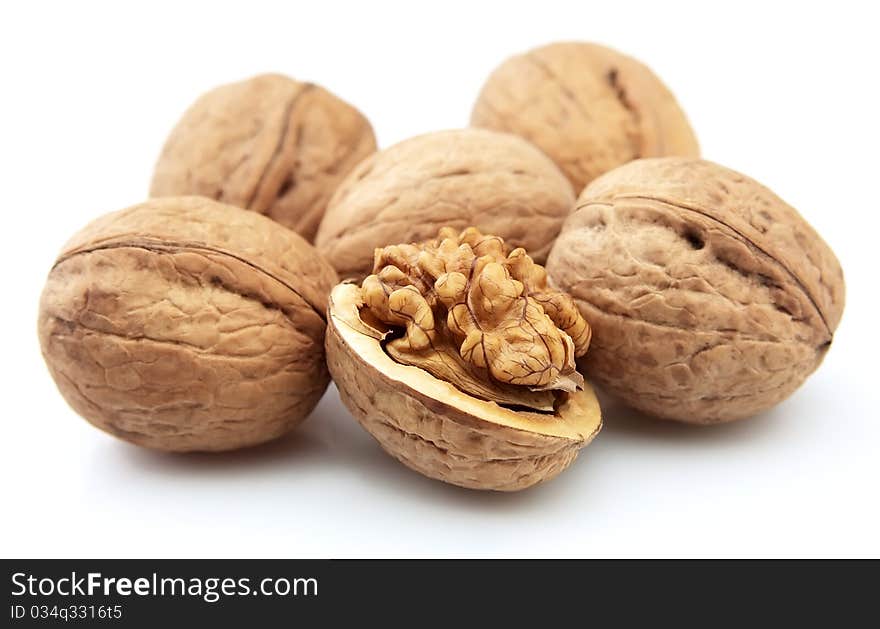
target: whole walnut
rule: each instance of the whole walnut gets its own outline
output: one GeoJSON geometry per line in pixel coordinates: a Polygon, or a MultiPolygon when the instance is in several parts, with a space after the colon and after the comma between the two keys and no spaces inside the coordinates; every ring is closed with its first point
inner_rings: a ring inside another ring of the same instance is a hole
{"type": "Polygon", "coordinates": [[[329,382],[323,350],[327,296],[337,277],[331,268],[303,238],[260,215],[199,197],[161,198],[103,216],[82,229],[64,247],[49,274],[40,302],[38,330],[43,356],[60,391],[75,411],[99,428],[138,445],[169,451],[220,451],[254,445],[284,434],[310,414],[329,382]]]}
{"type": "Polygon", "coordinates": [[[437,132],[411,138],[371,156],[356,167],[339,187],[330,202],[315,241],[342,277],[362,278],[371,272],[374,249],[388,245],[415,242],[433,238],[440,227],[449,226],[459,229],[472,226],[503,238],[515,247],[523,247],[537,261],[542,262],[574,202],[574,192],[559,169],[535,147],[518,137],[485,130],[464,129],[437,132]]]}
{"type": "Polygon", "coordinates": [[[767,188],[743,175],[707,161],[682,158],[636,160],[599,178],[585,189],[550,254],[546,270],[557,287],[570,293],[595,332],[591,351],[581,365],[592,378],[635,408],[660,417],[695,423],[715,423],[749,417],[785,399],[818,367],[828,349],[844,308],[844,282],[841,268],[832,250],[799,214],[767,188]]]}
{"type": "Polygon", "coordinates": [[[371,124],[361,113],[320,86],[299,82],[278,74],[267,74],[216,88],[200,97],[185,113],[168,138],[156,165],[150,191],[151,196],[199,195],[261,213],[312,240],[331,195],[345,175],[359,162],[377,148],[371,124]]]}
{"type": "Polygon", "coordinates": [[[483,87],[472,112],[471,125],[522,135],[539,147],[559,165],[578,192],[593,179],[607,171],[637,158],[661,156],[700,156],[697,141],[685,115],[670,91],[650,69],[638,61],[606,47],[588,43],[565,42],[547,45],[508,59],[492,73],[483,87]]]}
{"type": "Polygon", "coordinates": [[[601,413],[594,393],[575,368],[575,358],[588,351],[592,331],[568,296],[548,286],[546,273],[520,248],[512,249],[500,239],[469,228],[461,232],[444,227],[437,238],[417,244],[399,244],[376,250],[373,272],[361,284],[339,283],[331,293],[326,341],[328,366],[344,403],[365,429],[393,456],[412,469],[432,478],[468,488],[507,491],[521,490],[553,477],[566,469],[601,429],[601,413]]]}

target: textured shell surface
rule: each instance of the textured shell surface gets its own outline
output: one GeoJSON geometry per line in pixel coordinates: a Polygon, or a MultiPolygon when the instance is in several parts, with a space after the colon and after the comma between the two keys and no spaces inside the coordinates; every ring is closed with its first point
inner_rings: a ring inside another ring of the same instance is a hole
{"type": "Polygon", "coordinates": [[[331,319],[327,335],[328,365],[343,402],[359,422],[379,443],[383,449],[406,466],[428,477],[467,488],[512,491],[524,489],[557,476],[573,462],[585,442],[500,426],[481,420],[450,405],[382,376],[375,366],[365,361],[348,347],[331,319]]]}
{"type": "Polygon", "coordinates": [[[356,167],[334,193],[316,238],[316,244],[343,278],[361,279],[371,272],[374,249],[388,245],[415,242],[433,238],[441,227],[448,226],[459,230],[472,226],[501,237],[513,247],[523,247],[538,263],[543,261],[574,201],[573,189],[553,162],[532,145],[516,136],[484,130],[463,129],[437,132],[411,138],[371,156],[356,167]]]}
{"type": "Polygon", "coordinates": [[[683,158],[638,159],[599,178],[584,190],[549,256],[547,271],[554,284],[571,295],[593,329],[593,346],[581,365],[594,380],[638,409],[657,416],[697,423],[713,423],[751,416],[787,398],[822,361],[842,315],[844,303],[844,276],[834,253],[802,216],[766,187],[739,173],[707,161],[683,158]]]}
{"type": "Polygon", "coordinates": [[[555,415],[515,411],[471,395],[417,367],[397,363],[385,352],[375,335],[363,333],[366,329],[356,313],[359,289],[351,284],[340,284],[332,292],[326,340],[328,366],[343,402],[362,426],[377,440],[384,450],[408,467],[428,477],[467,488],[514,492],[554,478],[573,462],[581,448],[587,445],[601,429],[601,415],[596,397],[588,384],[561,403],[555,415]]]}
{"type": "Polygon", "coordinates": [[[543,46],[508,59],[493,72],[484,85],[473,109],[471,123],[475,126],[518,134],[535,144],[554,160],[568,177],[577,192],[598,176],[636,158],[674,155],[695,157],[699,155],[697,140],[685,115],[672,93],[648,67],[635,59],[603,46],[578,42],[561,42],[543,46]]]}
{"type": "Polygon", "coordinates": [[[41,298],[38,329],[44,358],[62,394],[77,412],[105,431],[140,445],[165,450],[226,450],[257,444],[279,436],[307,417],[329,383],[323,351],[327,295],[336,278],[333,271],[304,239],[260,215],[198,197],[162,198],[100,217],[67,242],[50,272],[41,298]]]}
{"type": "Polygon", "coordinates": [[[200,195],[263,214],[298,232],[309,240],[313,239],[330,196],[347,173],[360,161],[376,149],[375,137],[369,122],[359,111],[318,85],[300,82],[281,75],[267,74],[219,87],[201,96],[186,112],[168,137],[156,166],[150,192],[152,196],[200,195]]]}

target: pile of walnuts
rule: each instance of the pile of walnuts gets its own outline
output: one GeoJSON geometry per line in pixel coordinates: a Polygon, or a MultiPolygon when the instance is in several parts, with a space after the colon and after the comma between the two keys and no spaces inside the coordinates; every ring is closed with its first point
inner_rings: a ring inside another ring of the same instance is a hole
{"type": "Polygon", "coordinates": [[[169,135],[155,168],[148,201],[98,218],[69,239],[50,270],[39,308],[39,339],[49,371],[70,406],[94,425],[131,443],[166,451],[225,451],[259,444],[286,434],[311,413],[332,377],[348,410],[390,454],[419,473],[464,487],[512,491],[559,475],[602,428],[602,413],[588,380],[649,416],[707,425],[754,416],[790,396],[823,361],[843,312],[843,273],[832,250],[797,211],[755,180],[700,158],[696,136],[675,97],[647,66],[611,49],[587,43],[555,43],[509,58],[491,74],[478,96],[468,128],[427,133],[377,152],[372,126],[358,110],[320,86],[269,74],[219,87],[196,100],[169,135]]]}

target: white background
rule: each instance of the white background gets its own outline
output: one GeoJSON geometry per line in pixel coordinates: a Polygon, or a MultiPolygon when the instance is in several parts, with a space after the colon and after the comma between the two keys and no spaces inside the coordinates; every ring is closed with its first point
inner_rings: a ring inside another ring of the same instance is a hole
{"type": "Polygon", "coordinates": [[[880,556],[878,346],[878,116],[878,39],[869,3],[761,3],[479,2],[456,3],[220,3],[4,3],[0,13],[0,181],[2,185],[2,311],[0,473],[2,485],[0,556],[714,556],[880,556]],[[697,131],[706,157],[744,172],[769,185],[804,214],[836,250],[845,270],[848,295],[843,321],[824,365],[792,398],[765,415],[733,425],[704,429],[654,422],[608,404],[605,429],[568,472],[547,484],[513,496],[473,492],[426,480],[389,459],[345,411],[332,387],[308,423],[286,440],[250,451],[225,455],[170,456],[141,450],[100,433],[68,409],[42,364],[35,332],[37,298],[56,251],[72,232],[97,215],[142,201],[163,138],[186,106],[206,88],[268,70],[321,83],[360,108],[372,120],[382,147],[420,132],[466,125],[473,100],[487,73],[508,55],[557,39],[593,39],[645,60],[675,91],[697,131]]]}

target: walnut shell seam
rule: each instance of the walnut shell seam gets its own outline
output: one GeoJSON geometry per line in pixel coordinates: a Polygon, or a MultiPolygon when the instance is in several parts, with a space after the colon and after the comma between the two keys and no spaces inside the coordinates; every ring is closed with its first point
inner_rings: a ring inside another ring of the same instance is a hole
{"type": "MultiPolygon", "coordinates": [[[[91,246],[82,247],[63,253],[55,262],[53,269],[74,256],[90,253],[95,251],[128,248],[137,248],[159,253],[172,253],[190,251],[201,251],[214,253],[234,259],[250,267],[277,282],[299,297],[306,304],[322,319],[326,321],[326,312],[312,302],[287,282],[265,268],[243,257],[223,248],[206,246],[202,243],[187,243],[183,242],[171,244],[166,242],[146,239],[131,239],[91,246]]],[[[243,297],[251,297],[239,291],[234,291],[243,297]]]]}
{"type": "MultiPolygon", "coordinates": [[[[829,338],[834,335],[826,313],[820,307],[817,299],[805,284],[800,276],[789,268],[785,263],[734,226],[717,218],[704,208],[694,204],[690,204],[677,200],[673,200],[659,196],[654,196],[631,194],[615,195],[614,200],[639,200],[652,201],[672,206],[678,209],[693,212],[699,214],[736,234],[741,242],[771,260],[789,275],[809,300],[827,330],[829,338]]],[[[608,203],[601,200],[593,200],[587,203],[577,205],[574,209],[575,212],[593,205],[602,205],[608,203]]],[[[752,273],[737,269],[746,276],[752,273]]],[[[824,280],[820,274],[820,283],[824,284],[824,280]]]]}

